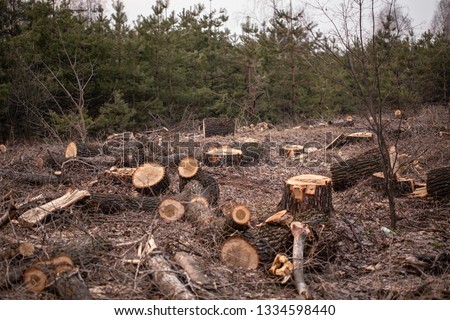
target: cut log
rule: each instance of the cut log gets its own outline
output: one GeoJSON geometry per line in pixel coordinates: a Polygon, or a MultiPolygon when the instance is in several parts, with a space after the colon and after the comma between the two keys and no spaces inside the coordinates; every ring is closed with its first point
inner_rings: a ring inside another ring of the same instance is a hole
{"type": "Polygon", "coordinates": [[[233,208],[229,217],[229,222],[232,227],[237,230],[244,230],[248,228],[249,226],[250,221],[251,217],[251,213],[249,209],[246,206],[242,205],[238,205],[233,208]]]}
{"type": "Polygon", "coordinates": [[[287,179],[284,183],[284,190],[281,202],[280,203],[280,209],[286,209],[298,219],[303,220],[301,219],[308,218],[301,214],[311,210],[317,211],[321,213],[328,214],[332,211],[332,200],[331,179],[324,176],[305,174],[287,179]]]}
{"type": "Polygon", "coordinates": [[[89,192],[85,190],[70,190],[63,196],[41,206],[27,211],[20,216],[18,220],[22,225],[27,227],[31,227],[41,222],[55,211],[63,209],[68,207],[80,200],[88,196],[89,196],[89,192]]]}
{"type": "Polygon", "coordinates": [[[158,208],[158,211],[161,218],[168,222],[171,222],[179,220],[183,218],[185,213],[185,206],[179,201],[175,199],[167,198],[169,199],[164,199],[160,204],[158,208]]]}
{"type": "Polygon", "coordinates": [[[25,271],[24,276],[24,282],[27,290],[34,292],[41,292],[49,286],[52,286],[60,297],[65,300],[86,300],[93,299],[88,289],[82,280],[78,270],[70,257],[64,255],[60,255],[50,260],[40,261],[25,271]]]}
{"type": "Polygon", "coordinates": [[[265,223],[249,229],[241,234],[241,237],[245,238],[256,250],[258,253],[260,263],[264,265],[270,265],[274,260],[275,256],[279,253],[286,253],[291,252],[292,248],[293,240],[289,227],[284,225],[272,224],[267,224],[265,223]]]}
{"type": "Polygon", "coordinates": [[[331,169],[330,167],[332,177],[333,189],[336,191],[342,191],[352,186],[362,179],[370,177],[373,173],[382,171],[381,164],[381,156],[378,149],[372,149],[354,158],[332,164],[331,169]]]}
{"type": "Polygon", "coordinates": [[[204,163],[208,166],[216,167],[221,166],[235,166],[240,165],[243,155],[242,151],[238,149],[227,146],[222,146],[218,148],[214,148],[204,153],[204,163]]]}
{"type": "Polygon", "coordinates": [[[24,272],[23,279],[25,286],[25,288],[29,291],[37,293],[44,291],[47,286],[48,282],[48,277],[45,272],[36,266],[31,266],[33,267],[30,267],[24,272]]]}
{"type": "Polygon", "coordinates": [[[0,169],[0,176],[7,177],[16,181],[26,183],[33,185],[54,184],[58,185],[63,181],[61,176],[53,174],[51,175],[46,174],[28,173],[19,172],[12,170],[0,169]]]}
{"type": "Polygon", "coordinates": [[[187,179],[189,179],[195,176],[200,168],[200,165],[198,160],[193,157],[185,157],[179,162],[178,167],[178,173],[180,177],[187,179]]]}
{"type": "Polygon", "coordinates": [[[427,175],[427,180],[426,184],[427,192],[430,196],[438,198],[446,198],[450,196],[450,167],[442,167],[436,169],[430,170],[427,175]]]}
{"type": "Polygon", "coordinates": [[[41,202],[44,201],[44,196],[40,195],[30,199],[30,200],[22,203],[14,204],[12,198],[10,201],[9,207],[7,212],[0,218],[0,228],[4,226],[14,219],[19,216],[24,212],[37,205],[41,202]]]}
{"type": "Polygon", "coordinates": [[[168,189],[170,185],[170,181],[168,173],[164,166],[155,162],[147,163],[139,167],[135,171],[132,176],[132,183],[135,188],[140,192],[154,196],[161,194],[168,189]]]}
{"type": "Polygon", "coordinates": [[[203,133],[205,138],[216,136],[221,136],[234,135],[236,130],[236,126],[235,119],[217,118],[205,118],[203,121],[203,133]]]}
{"type": "Polygon", "coordinates": [[[219,186],[215,178],[211,175],[200,169],[196,172],[196,175],[191,178],[184,178],[180,175],[179,184],[179,189],[181,193],[182,193],[187,184],[191,181],[195,180],[199,182],[202,186],[201,195],[202,197],[206,198],[210,206],[216,206],[219,200],[220,195],[220,191],[219,186]]]}
{"type": "Polygon", "coordinates": [[[304,259],[304,248],[306,237],[310,232],[309,228],[299,222],[293,222],[291,225],[291,231],[294,238],[293,251],[293,276],[297,291],[301,299],[312,299],[312,296],[310,290],[305,281],[304,273],[303,269],[304,259]]]}
{"type": "Polygon", "coordinates": [[[154,213],[158,207],[160,203],[160,199],[156,197],[135,197],[117,194],[105,194],[93,193],[90,197],[90,201],[87,203],[92,207],[98,209],[103,213],[107,214],[111,213],[115,213],[119,211],[135,210],[136,211],[144,211],[148,213],[154,213]]]}
{"type": "MultiPolygon", "coordinates": [[[[96,167],[103,168],[108,168],[112,166],[116,165],[121,161],[112,156],[100,155],[90,157],[77,157],[76,160],[96,167]]],[[[42,158],[43,162],[44,162],[44,166],[51,168],[55,170],[61,170],[65,163],[69,163],[75,159],[69,159],[61,155],[55,154],[50,152],[42,158]]]]}
{"type": "Polygon", "coordinates": [[[7,149],[5,145],[4,144],[0,144],[0,154],[2,154],[6,153],[7,149]]]}
{"type": "Polygon", "coordinates": [[[3,260],[8,260],[17,257],[29,257],[33,256],[35,251],[35,247],[34,244],[25,242],[17,245],[12,246],[10,249],[4,250],[4,251],[0,253],[0,259],[3,260]]]}
{"type": "Polygon", "coordinates": [[[85,157],[91,157],[98,156],[100,153],[99,149],[96,148],[79,142],[71,141],[67,146],[64,154],[66,158],[85,157]]]}
{"type": "Polygon", "coordinates": [[[106,174],[123,181],[131,182],[132,181],[132,177],[137,168],[128,168],[126,167],[122,168],[118,168],[114,166],[109,169],[105,171],[106,174]]]}
{"type": "Polygon", "coordinates": [[[394,111],[394,117],[397,119],[402,118],[402,114],[401,110],[398,109],[394,111]]]}
{"type": "Polygon", "coordinates": [[[239,237],[231,237],[226,240],[223,245],[220,252],[221,261],[226,265],[230,267],[238,268],[251,269],[257,269],[259,262],[259,255],[257,251],[253,245],[243,238],[239,237]]]}
{"type": "Polygon", "coordinates": [[[191,281],[199,285],[205,285],[210,283],[210,281],[206,275],[204,270],[200,267],[195,258],[191,255],[185,252],[177,252],[174,256],[175,261],[186,273],[191,281]]]}
{"type": "Polygon", "coordinates": [[[300,155],[304,152],[304,147],[300,145],[286,145],[280,147],[279,152],[280,156],[286,157],[289,158],[294,158],[300,155]]]}

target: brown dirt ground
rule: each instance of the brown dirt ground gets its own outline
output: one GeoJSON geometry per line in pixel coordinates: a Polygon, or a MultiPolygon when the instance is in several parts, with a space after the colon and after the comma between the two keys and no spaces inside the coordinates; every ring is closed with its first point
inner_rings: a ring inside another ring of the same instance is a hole
{"type": "MultiPolygon", "coordinates": [[[[29,265],[40,259],[47,259],[61,252],[67,252],[75,261],[85,282],[95,299],[170,299],[161,294],[151,277],[152,271],[144,266],[137,267],[123,261],[135,257],[137,244],[146,234],[151,234],[170,262],[176,251],[185,251],[194,255],[211,280],[210,284],[202,288],[192,285],[178,266],[173,261],[173,269],[199,299],[298,299],[293,281],[284,284],[261,267],[253,271],[235,269],[222,265],[218,253],[220,240],[197,233],[196,227],[185,221],[166,223],[153,213],[128,210],[107,215],[85,204],[77,204],[68,209],[54,214],[48,223],[32,228],[25,228],[14,222],[0,229],[0,249],[3,250],[18,242],[31,242],[37,246],[36,254],[30,258],[0,261],[1,275],[7,270],[29,265]],[[82,243],[96,238],[87,246],[82,243]]],[[[412,267],[404,262],[408,254],[431,256],[450,252],[450,205],[448,200],[418,199],[407,197],[396,197],[398,213],[401,219],[398,224],[397,235],[393,238],[386,237],[380,228],[390,225],[387,199],[382,192],[373,189],[368,180],[362,180],[346,191],[333,192],[332,228],[327,230],[322,243],[334,249],[335,255],[327,261],[309,255],[307,263],[321,267],[306,268],[306,280],[312,290],[315,299],[450,299],[450,263],[428,270],[412,267]]],[[[284,180],[297,174],[312,173],[330,176],[329,167],[321,150],[302,160],[287,160],[279,156],[273,149],[271,162],[249,167],[204,168],[218,180],[221,195],[220,204],[232,199],[250,207],[255,221],[275,212],[281,197],[284,180]]],[[[399,140],[398,147],[401,157],[401,175],[424,182],[429,169],[450,165],[450,140],[438,136],[439,129],[446,126],[445,108],[427,107],[408,117],[409,131],[399,140]]],[[[315,141],[325,145],[325,132],[331,132],[335,135],[366,127],[362,119],[357,118],[355,128],[343,128],[328,126],[304,126],[292,128],[275,128],[261,132],[240,130],[234,137],[220,137],[219,142],[240,141],[246,137],[262,139],[268,135],[278,144],[288,141],[298,144],[315,141]]],[[[49,149],[62,154],[65,146],[50,144],[17,143],[9,146],[6,154],[0,154],[0,168],[29,172],[48,172],[48,169],[37,169],[34,164],[36,158],[49,149]]],[[[71,187],[84,188],[94,192],[113,193],[134,195],[128,183],[108,180],[92,167],[77,167],[71,187]],[[89,185],[97,176],[97,184],[89,185]]],[[[11,190],[14,195],[14,201],[20,202],[40,194],[48,198],[55,198],[65,193],[69,185],[32,186],[0,176],[0,200],[11,190]]],[[[25,291],[24,284],[20,281],[0,289],[0,297],[4,299],[59,299],[52,290],[36,294],[25,291]]],[[[375,141],[347,145],[333,151],[345,160],[375,146],[375,141]]],[[[177,175],[172,169],[170,193],[178,193],[177,175]]],[[[9,201],[2,201],[0,205],[0,212],[5,212],[9,201]]],[[[201,142],[217,141],[211,137],[201,142]]]]}

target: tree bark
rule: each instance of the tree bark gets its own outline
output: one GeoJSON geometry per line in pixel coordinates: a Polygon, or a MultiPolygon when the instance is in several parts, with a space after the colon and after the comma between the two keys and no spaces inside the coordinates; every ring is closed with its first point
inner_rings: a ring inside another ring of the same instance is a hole
{"type": "Polygon", "coordinates": [[[304,220],[310,217],[304,215],[303,213],[313,210],[321,213],[328,214],[332,211],[332,200],[331,179],[327,177],[315,175],[300,175],[286,180],[284,184],[284,190],[279,209],[286,209],[299,220],[304,220]]]}
{"type": "Polygon", "coordinates": [[[26,183],[33,185],[53,184],[57,185],[63,182],[63,178],[59,175],[54,175],[31,173],[25,173],[19,172],[12,170],[0,169],[0,176],[7,177],[16,181],[26,183]]]}
{"type": "Polygon", "coordinates": [[[303,268],[304,260],[304,248],[306,237],[310,231],[306,226],[299,222],[293,222],[291,225],[291,231],[294,238],[293,251],[293,276],[297,291],[301,299],[308,299],[308,300],[312,298],[311,293],[305,281],[303,268]]]}
{"type": "Polygon", "coordinates": [[[438,198],[445,198],[450,196],[450,167],[442,167],[436,169],[430,170],[427,175],[427,184],[426,182],[427,193],[432,196],[438,198]]]}
{"type": "Polygon", "coordinates": [[[376,149],[372,149],[354,158],[332,164],[331,169],[330,167],[332,177],[333,189],[336,191],[342,191],[356,184],[359,180],[370,177],[373,173],[382,171],[380,150],[376,149]]]}
{"type": "Polygon", "coordinates": [[[90,195],[90,199],[88,202],[92,207],[97,208],[103,213],[107,214],[130,210],[144,211],[149,213],[153,213],[156,211],[161,200],[156,197],[135,197],[117,194],[104,194],[94,193],[90,195]]]}

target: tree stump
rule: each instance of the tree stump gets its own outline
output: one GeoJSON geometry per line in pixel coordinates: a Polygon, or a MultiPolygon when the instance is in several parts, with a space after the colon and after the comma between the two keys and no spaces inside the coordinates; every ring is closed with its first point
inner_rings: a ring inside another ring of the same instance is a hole
{"type": "Polygon", "coordinates": [[[332,210],[332,200],[331,179],[327,177],[318,175],[307,174],[290,178],[285,181],[284,191],[281,202],[281,209],[286,209],[297,218],[302,219],[302,213],[313,209],[322,213],[329,214],[332,210]]]}
{"type": "MultiPolygon", "coordinates": [[[[220,191],[219,186],[215,178],[198,167],[195,170],[196,174],[189,178],[182,176],[191,175],[186,173],[191,172],[195,169],[191,168],[186,171],[186,163],[181,163],[182,168],[179,168],[178,171],[180,175],[179,178],[179,189],[182,194],[185,187],[190,181],[194,180],[198,181],[201,185],[202,189],[201,193],[202,197],[206,198],[209,204],[213,206],[217,205],[219,199],[220,191]]],[[[199,163],[191,158],[189,160],[190,166],[196,167],[199,163]]]]}
{"type": "Polygon", "coordinates": [[[286,146],[281,146],[279,150],[279,155],[285,157],[290,158],[294,158],[300,155],[304,152],[304,147],[300,145],[284,145],[286,146]]]}
{"type": "Polygon", "coordinates": [[[235,119],[217,118],[205,118],[203,121],[203,129],[204,137],[206,138],[214,136],[222,136],[233,135],[235,134],[236,126],[235,119]]]}
{"type": "Polygon", "coordinates": [[[431,196],[438,198],[444,198],[450,196],[450,167],[444,167],[440,168],[434,169],[428,172],[426,185],[427,193],[431,196]]]}
{"type": "Polygon", "coordinates": [[[181,159],[178,164],[178,173],[180,177],[187,179],[193,178],[197,173],[199,171],[200,167],[199,161],[193,157],[186,157],[182,159],[181,159]]]}
{"type": "Polygon", "coordinates": [[[230,237],[224,242],[220,251],[220,257],[222,262],[226,265],[232,267],[248,269],[256,269],[259,264],[259,255],[257,251],[253,245],[243,238],[239,237],[230,237]]]}
{"type": "Polygon", "coordinates": [[[229,223],[231,227],[237,230],[246,230],[249,226],[250,221],[251,217],[251,213],[250,211],[246,206],[242,205],[236,205],[231,212],[230,216],[228,217],[229,223]]]}
{"type": "Polygon", "coordinates": [[[67,158],[84,157],[92,157],[100,155],[100,151],[94,147],[86,145],[86,144],[74,141],[71,141],[67,146],[65,152],[65,157],[67,158]]]}
{"type": "Polygon", "coordinates": [[[208,166],[214,167],[223,166],[229,166],[240,165],[243,156],[243,152],[241,150],[227,146],[222,146],[218,148],[214,148],[204,153],[204,163],[208,166]]]}
{"type": "Polygon", "coordinates": [[[368,151],[356,157],[336,163],[332,164],[331,169],[330,167],[332,177],[333,187],[334,191],[342,191],[354,185],[361,179],[370,177],[373,173],[382,171],[381,164],[381,156],[379,150],[375,148],[368,151]]]}
{"type": "MultiPolygon", "coordinates": [[[[409,194],[415,191],[415,186],[414,179],[413,179],[398,177],[393,181],[394,187],[394,191],[396,195],[400,195],[409,194]]],[[[380,190],[384,190],[385,188],[385,180],[383,172],[377,172],[372,175],[372,185],[375,189],[380,190]]]]}
{"type": "Polygon", "coordinates": [[[169,176],[165,167],[161,164],[154,162],[150,162],[152,163],[147,163],[141,166],[136,169],[132,176],[132,183],[135,188],[142,193],[151,195],[156,196],[161,194],[169,188],[170,182],[169,176]]]}

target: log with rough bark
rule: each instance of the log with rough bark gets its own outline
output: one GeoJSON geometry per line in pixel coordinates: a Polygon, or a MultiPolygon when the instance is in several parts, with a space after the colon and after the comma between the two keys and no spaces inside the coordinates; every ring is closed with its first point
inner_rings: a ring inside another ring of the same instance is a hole
{"type": "Polygon", "coordinates": [[[342,191],[352,186],[362,179],[370,177],[373,173],[382,171],[381,162],[381,156],[378,149],[372,149],[356,157],[347,160],[332,164],[330,169],[332,178],[333,188],[336,191],[342,191]]]}
{"type": "Polygon", "coordinates": [[[115,194],[107,194],[91,193],[88,203],[92,208],[99,209],[103,213],[107,214],[111,213],[115,213],[119,211],[125,211],[129,210],[144,211],[148,213],[152,213],[156,211],[160,203],[160,199],[156,197],[134,197],[125,195],[115,194]]]}
{"type": "Polygon", "coordinates": [[[222,262],[226,265],[231,267],[247,269],[256,269],[259,264],[259,255],[257,249],[245,239],[241,237],[230,237],[224,242],[220,251],[220,257],[222,262]]]}
{"type": "Polygon", "coordinates": [[[232,148],[228,146],[222,146],[218,148],[214,147],[210,150],[204,153],[204,163],[208,166],[214,167],[223,166],[235,166],[240,165],[243,157],[243,153],[242,150],[236,148],[232,148]]]}
{"type": "Polygon", "coordinates": [[[170,184],[170,180],[167,169],[161,164],[156,162],[150,162],[152,163],[147,163],[137,168],[134,172],[132,176],[132,183],[135,189],[141,192],[152,196],[156,196],[161,194],[169,188],[170,184]]]}
{"type": "Polygon", "coordinates": [[[66,194],[61,197],[36,208],[31,209],[22,214],[18,219],[18,220],[22,225],[27,227],[31,227],[41,222],[54,212],[68,207],[84,198],[89,196],[89,192],[85,190],[69,190],[66,194]]]}
{"type": "Polygon", "coordinates": [[[279,155],[284,157],[291,158],[291,159],[296,157],[300,155],[304,152],[304,147],[300,145],[283,145],[285,146],[281,146],[279,150],[279,155]]]}
{"type": "Polygon", "coordinates": [[[236,130],[236,124],[235,119],[217,118],[205,118],[203,121],[203,129],[204,137],[206,138],[214,136],[221,136],[234,135],[236,130]]]}
{"type": "Polygon", "coordinates": [[[436,169],[430,170],[427,175],[427,179],[426,186],[427,192],[430,196],[438,198],[445,198],[450,197],[450,167],[442,167],[436,169]]]}
{"type": "Polygon", "coordinates": [[[251,217],[251,213],[248,207],[244,206],[246,205],[239,204],[234,207],[231,211],[229,216],[227,216],[228,223],[233,229],[240,230],[244,230],[248,229],[250,222],[251,217]]]}
{"type": "Polygon", "coordinates": [[[53,174],[47,174],[29,173],[19,172],[12,170],[4,169],[0,169],[0,177],[7,177],[16,181],[30,184],[34,185],[53,184],[57,185],[63,182],[63,178],[59,175],[53,174]]]}
{"type": "Polygon", "coordinates": [[[184,187],[182,192],[176,196],[165,199],[160,203],[158,210],[160,217],[167,221],[176,221],[180,219],[186,215],[186,219],[200,226],[207,224],[216,218],[210,204],[210,198],[208,198],[208,193],[203,186],[198,180],[190,180],[184,187]]]}
{"type": "MultiPolygon", "coordinates": [[[[220,191],[219,186],[215,178],[211,175],[202,170],[199,166],[195,175],[190,178],[187,178],[180,175],[179,184],[179,188],[180,192],[183,192],[184,188],[190,181],[194,180],[199,181],[203,189],[202,190],[202,196],[207,199],[208,203],[212,206],[216,206],[219,200],[220,195],[220,191]]],[[[192,164],[196,162],[191,162],[192,164]]]]}
{"type": "Polygon", "coordinates": [[[97,156],[100,154],[100,150],[94,146],[90,146],[83,143],[78,142],[74,141],[70,141],[72,142],[69,142],[66,148],[64,156],[67,158],[84,157],[92,157],[97,156]]]}
{"type": "Polygon", "coordinates": [[[79,272],[71,258],[65,255],[61,255],[49,260],[38,262],[24,272],[24,281],[26,289],[36,293],[41,292],[50,286],[54,288],[57,294],[64,300],[88,300],[93,299],[88,289],[79,274],[79,272]]]}
{"type": "Polygon", "coordinates": [[[293,276],[296,288],[299,295],[301,299],[312,299],[312,296],[310,290],[305,281],[304,273],[303,269],[304,259],[304,249],[306,238],[310,232],[309,228],[305,225],[299,222],[293,222],[291,225],[291,231],[294,238],[293,251],[293,276]]]}
{"type": "Polygon", "coordinates": [[[332,198],[331,179],[324,176],[307,174],[290,178],[285,181],[283,195],[280,204],[280,209],[286,209],[300,220],[304,218],[303,213],[312,210],[325,214],[329,214],[332,210],[332,198]]]}

